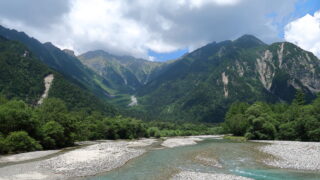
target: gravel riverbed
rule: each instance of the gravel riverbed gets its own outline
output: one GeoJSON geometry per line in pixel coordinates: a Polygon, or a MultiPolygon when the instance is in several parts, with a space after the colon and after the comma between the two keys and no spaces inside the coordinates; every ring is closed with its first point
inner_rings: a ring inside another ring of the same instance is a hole
{"type": "Polygon", "coordinates": [[[261,151],[272,155],[276,158],[265,159],[263,162],[268,165],[281,168],[287,168],[303,170],[316,170],[316,171],[320,170],[320,142],[309,142],[287,141],[253,141],[255,142],[270,143],[267,145],[259,147],[260,152],[261,151]]]}
{"type": "MultiPolygon", "coordinates": [[[[105,172],[121,166],[131,159],[139,156],[146,152],[145,147],[149,146],[157,141],[156,139],[140,139],[142,140],[128,141],[101,141],[95,144],[69,151],[51,158],[37,161],[6,166],[0,168],[0,180],[63,180],[72,177],[78,177],[94,175],[98,173],[105,172]]],[[[25,154],[13,155],[18,157],[23,160],[24,156],[29,157],[29,153],[25,154]]]]}
{"type": "Polygon", "coordinates": [[[165,147],[171,148],[180,146],[193,145],[198,143],[196,142],[203,141],[204,139],[211,138],[216,139],[220,139],[223,137],[219,135],[204,135],[202,136],[193,136],[177,137],[167,138],[161,145],[165,147]]]}
{"type": "Polygon", "coordinates": [[[253,180],[250,178],[248,178],[234,175],[217,173],[205,173],[189,171],[183,171],[173,176],[171,180],[253,180]]]}
{"type": "Polygon", "coordinates": [[[13,155],[1,156],[0,157],[0,163],[6,163],[17,162],[26,161],[28,160],[40,158],[57,153],[61,150],[49,150],[47,151],[39,151],[23,153],[13,155]]]}

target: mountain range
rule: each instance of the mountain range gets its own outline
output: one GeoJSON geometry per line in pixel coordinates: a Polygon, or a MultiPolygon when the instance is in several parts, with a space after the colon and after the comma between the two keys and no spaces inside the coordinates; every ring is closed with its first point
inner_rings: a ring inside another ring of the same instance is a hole
{"type": "MultiPolygon", "coordinates": [[[[212,42],[178,59],[163,63],[149,61],[129,56],[117,56],[101,50],[87,52],[77,57],[69,50],[62,51],[50,43],[43,44],[21,32],[0,27],[0,35],[7,39],[18,41],[25,45],[39,62],[53,71],[60,74],[65,80],[89,94],[93,94],[101,101],[110,103],[122,109],[126,109],[141,115],[145,114],[148,120],[174,121],[207,122],[214,123],[223,121],[225,113],[230,104],[237,101],[244,101],[250,103],[257,101],[265,101],[273,103],[282,102],[291,102],[297,90],[301,89],[306,95],[307,102],[313,100],[320,89],[320,61],[317,57],[293,44],[286,42],[279,42],[268,45],[252,35],[245,35],[233,41],[212,42]],[[137,102],[128,106],[133,99],[137,102]]],[[[44,88],[39,86],[33,96],[37,97],[44,88]]],[[[8,85],[1,81],[1,92],[8,85]]],[[[40,73],[37,82],[47,73],[40,73]]]]}

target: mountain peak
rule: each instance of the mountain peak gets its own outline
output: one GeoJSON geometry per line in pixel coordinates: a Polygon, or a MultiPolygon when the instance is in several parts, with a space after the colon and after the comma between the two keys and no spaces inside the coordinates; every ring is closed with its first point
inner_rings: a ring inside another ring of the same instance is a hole
{"type": "Polygon", "coordinates": [[[267,45],[266,44],[256,37],[252,35],[248,34],[246,34],[233,41],[234,44],[241,47],[246,48],[250,48],[263,45],[267,45]]]}
{"type": "Polygon", "coordinates": [[[76,56],[73,50],[67,49],[62,50],[67,54],[71,56],[76,57],[76,56]]]}

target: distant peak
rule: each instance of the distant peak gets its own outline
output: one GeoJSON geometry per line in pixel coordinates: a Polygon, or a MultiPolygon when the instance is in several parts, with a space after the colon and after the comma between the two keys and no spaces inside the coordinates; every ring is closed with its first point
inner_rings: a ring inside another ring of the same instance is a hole
{"type": "Polygon", "coordinates": [[[71,56],[72,56],[76,57],[74,51],[69,49],[64,49],[63,51],[67,54],[71,56]]]}
{"type": "Polygon", "coordinates": [[[244,34],[243,36],[239,37],[236,41],[246,40],[261,41],[262,43],[262,41],[253,35],[249,34],[244,34]]]}
{"type": "Polygon", "coordinates": [[[44,45],[46,46],[48,46],[51,47],[49,46],[53,47],[54,45],[50,42],[45,42],[44,45]]]}
{"type": "Polygon", "coordinates": [[[235,44],[244,48],[249,48],[257,46],[265,45],[265,43],[256,37],[252,35],[248,34],[246,34],[233,41],[235,44]]]}

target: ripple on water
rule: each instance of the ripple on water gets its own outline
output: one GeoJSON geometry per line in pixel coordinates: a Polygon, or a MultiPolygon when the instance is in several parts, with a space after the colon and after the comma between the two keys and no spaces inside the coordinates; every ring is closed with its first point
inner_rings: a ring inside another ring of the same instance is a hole
{"type": "Polygon", "coordinates": [[[320,176],[320,172],[311,172],[283,169],[279,169],[268,166],[262,163],[262,160],[270,156],[257,150],[259,146],[264,144],[247,142],[243,143],[238,143],[226,140],[210,139],[212,140],[205,140],[195,145],[180,147],[152,150],[138,158],[131,161],[124,166],[113,171],[88,178],[91,180],[109,180],[119,179],[123,180],[142,179],[154,180],[169,179],[175,175],[182,171],[193,171],[204,173],[209,173],[232,174],[259,180],[278,180],[283,179],[288,176],[290,180],[314,180],[320,176]],[[209,163],[210,161],[219,162],[220,168],[209,163]],[[200,158],[205,158],[209,159],[209,162],[202,159],[200,158]]]}

